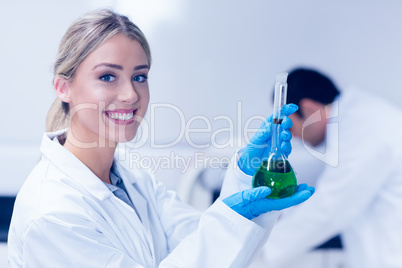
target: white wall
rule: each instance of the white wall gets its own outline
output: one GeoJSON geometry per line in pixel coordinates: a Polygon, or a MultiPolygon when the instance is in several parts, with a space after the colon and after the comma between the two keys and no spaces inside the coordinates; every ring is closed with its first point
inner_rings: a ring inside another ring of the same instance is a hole
{"type": "MultiPolygon", "coordinates": [[[[210,145],[212,132],[230,128],[228,120],[212,120],[217,116],[229,116],[233,122],[233,133],[226,131],[217,136],[222,144],[228,141],[228,133],[236,136],[249,118],[256,115],[269,115],[271,110],[270,101],[275,74],[299,65],[316,67],[328,73],[342,89],[352,84],[372,92],[376,92],[396,103],[402,104],[401,78],[402,62],[402,36],[400,31],[402,2],[398,0],[336,1],[298,0],[267,1],[213,0],[194,1],[178,0],[168,0],[52,1],[48,0],[34,1],[3,1],[0,5],[3,11],[0,20],[2,31],[0,46],[0,72],[2,76],[0,115],[1,124],[0,138],[1,162],[0,192],[16,192],[29,171],[38,159],[37,151],[43,130],[47,111],[55,96],[52,90],[52,66],[59,40],[68,26],[76,17],[89,10],[108,5],[131,17],[148,36],[154,59],[150,75],[151,103],[168,103],[177,108],[157,108],[154,114],[156,126],[154,130],[157,144],[165,144],[180,138],[184,124],[188,124],[191,118],[196,119],[189,127],[194,128],[207,128],[206,122],[194,116],[204,116],[210,120],[212,130],[207,133],[190,134],[190,140],[183,137],[179,145],[165,152],[178,149],[194,150],[187,142],[210,145]],[[185,118],[184,123],[179,116],[181,112],[185,118]]],[[[255,120],[251,126],[258,126],[260,121],[255,120]]],[[[151,123],[151,113],[146,121],[151,123]]],[[[234,146],[240,144],[235,138],[234,146]]]]}
{"type": "MultiPolygon", "coordinates": [[[[401,78],[400,73],[402,69],[402,36],[398,26],[402,23],[401,13],[402,1],[321,1],[317,0],[251,1],[228,0],[224,1],[205,0],[201,1],[186,1],[172,1],[170,8],[175,7],[175,17],[164,15],[159,24],[154,23],[149,29],[145,23],[142,27],[147,31],[155,58],[151,73],[151,93],[154,102],[167,102],[179,106],[186,116],[205,115],[211,119],[215,116],[225,114],[235,118],[237,114],[237,101],[242,101],[244,123],[246,119],[255,114],[268,115],[271,110],[270,98],[276,73],[300,65],[317,67],[330,75],[342,89],[352,84],[367,90],[380,93],[392,101],[402,104],[401,78]]],[[[158,120],[158,138],[170,141],[177,135],[179,124],[171,119],[176,114],[172,112],[155,114],[158,120]]],[[[156,1],[151,1],[148,9],[134,10],[135,3],[144,1],[119,1],[126,11],[133,15],[134,21],[137,13],[141,13],[140,19],[147,16],[151,21],[153,10],[150,6],[156,1]]],[[[223,122],[215,122],[214,126],[219,128],[223,122]]],[[[200,134],[199,138],[209,138],[200,134]]]]}
{"type": "Polygon", "coordinates": [[[1,1],[0,6],[2,13],[0,17],[0,22],[2,26],[0,46],[0,72],[2,79],[0,87],[1,94],[0,117],[0,169],[2,173],[0,177],[0,194],[15,194],[24,180],[40,157],[39,147],[42,135],[45,128],[45,120],[47,112],[55,97],[52,85],[52,67],[60,39],[72,21],[85,12],[103,5],[114,5],[112,0],[100,0],[82,1],[78,0],[60,1],[45,0],[33,1],[24,0],[22,1],[1,1]]]}

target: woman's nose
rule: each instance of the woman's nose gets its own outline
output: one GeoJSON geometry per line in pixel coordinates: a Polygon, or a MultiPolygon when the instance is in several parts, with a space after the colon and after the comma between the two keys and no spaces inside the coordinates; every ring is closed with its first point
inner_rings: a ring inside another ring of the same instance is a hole
{"type": "Polygon", "coordinates": [[[120,93],[119,96],[119,100],[122,102],[130,104],[134,103],[138,101],[139,97],[134,86],[131,82],[127,82],[122,88],[120,93]]]}

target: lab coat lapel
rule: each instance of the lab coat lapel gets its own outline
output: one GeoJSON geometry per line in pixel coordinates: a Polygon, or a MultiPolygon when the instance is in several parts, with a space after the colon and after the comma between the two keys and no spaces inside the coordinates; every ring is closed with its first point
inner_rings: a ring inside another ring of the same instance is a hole
{"type": "Polygon", "coordinates": [[[149,246],[144,229],[141,223],[133,209],[121,200],[113,196],[108,200],[103,201],[103,207],[108,211],[107,215],[111,215],[107,221],[113,223],[114,233],[118,236],[118,240],[122,243],[126,251],[133,259],[140,260],[145,267],[150,267],[152,260],[152,252],[149,246]]]}
{"type": "Polygon", "coordinates": [[[115,164],[115,169],[119,174],[122,179],[127,190],[127,192],[131,200],[141,219],[142,227],[144,229],[142,233],[146,235],[146,240],[149,246],[151,253],[154,254],[154,248],[151,230],[149,219],[148,206],[147,202],[144,198],[142,193],[139,192],[135,184],[136,180],[134,174],[125,169],[119,164],[115,164]]]}
{"type": "Polygon", "coordinates": [[[72,180],[83,187],[88,192],[99,200],[103,200],[113,195],[99,178],[84,164],[69,151],[61,145],[55,137],[62,134],[64,130],[63,131],[51,133],[45,133],[42,140],[41,149],[42,155],[46,158],[57,167],[72,180]]]}
{"type": "Polygon", "coordinates": [[[69,151],[62,146],[55,137],[62,134],[62,131],[51,133],[45,133],[42,140],[41,149],[42,155],[62,172],[66,175],[66,179],[63,179],[65,184],[74,184],[71,186],[86,194],[89,194],[98,199],[104,212],[100,212],[114,230],[114,232],[127,252],[135,259],[142,260],[144,265],[148,267],[152,266],[153,250],[153,243],[150,232],[146,202],[138,193],[125,177],[133,175],[118,166],[118,171],[123,179],[130,197],[135,205],[138,201],[139,212],[145,221],[142,223],[134,212],[132,208],[116,197],[113,194],[95,174],[69,151]]]}

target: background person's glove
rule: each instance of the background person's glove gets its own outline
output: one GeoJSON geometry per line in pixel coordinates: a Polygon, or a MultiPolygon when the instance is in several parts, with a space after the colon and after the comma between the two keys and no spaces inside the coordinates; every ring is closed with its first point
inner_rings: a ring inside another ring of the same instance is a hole
{"type": "Polygon", "coordinates": [[[248,189],[241,192],[236,193],[224,199],[223,198],[223,202],[235,211],[246,218],[250,220],[264,213],[275,210],[281,210],[292,206],[297,205],[305,201],[310,198],[315,191],[314,187],[310,187],[305,184],[300,184],[297,188],[296,193],[292,196],[280,199],[269,199],[264,197],[268,196],[271,192],[271,188],[265,186],[254,188],[248,189]]]}
{"type": "MultiPolygon", "coordinates": [[[[241,155],[238,161],[238,166],[244,173],[248,175],[253,176],[263,160],[267,159],[269,155],[271,148],[272,124],[272,115],[264,121],[258,130],[253,136],[243,150],[241,155]]],[[[291,120],[288,116],[298,110],[298,106],[294,104],[287,104],[282,107],[282,112],[285,116],[281,124],[281,128],[282,130],[280,135],[281,147],[283,153],[287,156],[291,153],[291,146],[290,141],[292,136],[289,130],[293,124],[291,120]]]]}

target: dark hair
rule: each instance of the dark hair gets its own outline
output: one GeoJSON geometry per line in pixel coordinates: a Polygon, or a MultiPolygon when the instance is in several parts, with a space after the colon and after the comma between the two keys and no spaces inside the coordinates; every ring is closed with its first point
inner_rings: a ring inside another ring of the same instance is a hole
{"type": "MultiPolygon", "coordinates": [[[[300,68],[296,68],[289,73],[287,80],[288,86],[287,99],[287,103],[293,103],[299,106],[302,99],[307,98],[321,103],[325,105],[332,103],[336,97],[341,93],[330,79],[330,78],[323,74],[317,71],[310,69],[300,68]]],[[[302,116],[300,109],[296,112],[300,116],[302,116]]]]}

